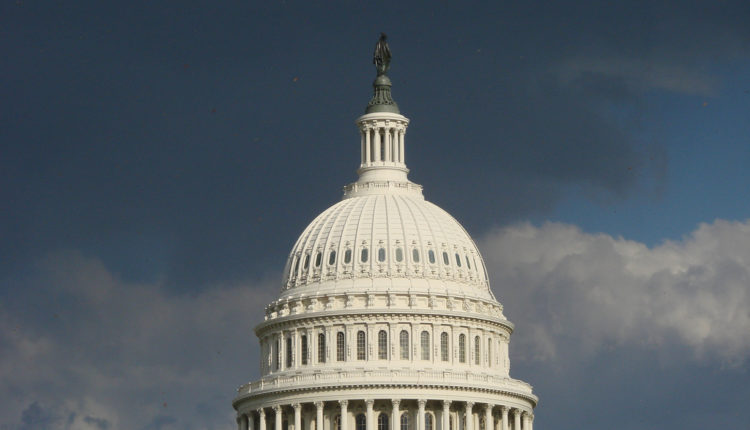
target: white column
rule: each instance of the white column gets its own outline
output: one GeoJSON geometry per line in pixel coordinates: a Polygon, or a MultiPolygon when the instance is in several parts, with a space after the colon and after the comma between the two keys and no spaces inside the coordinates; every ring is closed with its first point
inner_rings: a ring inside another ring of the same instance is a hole
{"type": "Polygon", "coordinates": [[[399,138],[400,154],[399,158],[401,163],[405,163],[404,138],[405,130],[401,130],[399,134],[399,138]]]}
{"type": "Polygon", "coordinates": [[[450,430],[449,427],[449,419],[450,407],[451,401],[447,400],[444,400],[443,403],[442,424],[442,429],[440,430],[450,430]]]}
{"type": "Polygon", "coordinates": [[[485,430],[494,430],[494,422],[492,412],[493,407],[489,402],[486,406],[485,411],[485,430]]]}
{"type": "Polygon", "coordinates": [[[317,401],[319,402],[315,402],[317,416],[316,414],[316,429],[314,430],[323,430],[323,415],[324,403],[321,401],[317,401]]]}
{"type": "Polygon", "coordinates": [[[297,403],[296,403],[292,405],[294,409],[294,430],[302,430],[301,427],[301,404],[297,403]]]}
{"type": "Polygon", "coordinates": [[[281,406],[279,405],[278,405],[273,408],[275,412],[275,430],[282,430],[283,411],[281,406]]]}
{"type": "Polygon", "coordinates": [[[514,409],[514,429],[512,430],[521,430],[521,415],[522,411],[519,409],[514,409]]]}
{"type": "Polygon", "coordinates": [[[501,420],[502,418],[502,430],[509,430],[508,415],[508,407],[504,406],[501,406],[501,411],[502,415],[501,420]]]}
{"type": "Polygon", "coordinates": [[[366,148],[365,153],[365,162],[368,163],[371,161],[371,141],[370,137],[371,133],[371,129],[369,127],[365,127],[365,144],[366,148]]]}
{"type": "Polygon", "coordinates": [[[246,429],[249,430],[255,430],[254,419],[252,413],[245,415],[246,421],[246,429]]]}
{"type": "Polygon", "coordinates": [[[362,130],[360,130],[361,144],[361,164],[365,164],[365,155],[366,151],[365,142],[365,132],[362,130]]]}
{"type": "Polygon", "coordinates": [[[375,428],[373,424],[373,410],[374,400],[372,399],[367,399],[365,400],[366,406],[366,429],[369,430],[375,430],[375,428]]]}
{"type": "Polygon", "coordinates": [[[243,415],[236,417],[237,427],[238,425],[238,430],[246,430],[242,427],[244,427],[245,419],[244,415],[243,415]]]}
{"type": "Polygon", "coordinates": [[[266,420],[265,413],[264,409],[260,408],[262,409],[258,409],[259,419],[259,430],[266,430],[266,420]]]}
{"type": "Polygon", "coordinates": [[[380,161],[381,148],[380,147],[381,143],[380,134],[380,129],[375,127],[374,132],[374,156],[373,161],[375,162],[380,161]]]}
{"type": "Polygon", "coordinates": [[[392,400],[392,421],[393,425],[391,430],[400,430],[400,423],[399,408],[400,400],[392,400]]]}
{"type": "Polygon", "coordinates": [[[528,418],[528,430],[533,430],[533,426],[534,416],[533,414],[530,414],[528,418]]]}
{"type": "Polygon", "coordinates": [[[425,430],[425,410],[426,400],[424,399],[419,399],[418,402],[418,430],[425,430]]]}
{"type": "Polygon", "coordinates": [[[466,402],[465,413],[465,417],[466,428],[463,430],[474,430],[473,421],[473,409],[474,403],[472,402],[466,402]]]}
{"type": "MultiPolygon", "coordinates": [[[[341,409],[341,430],[348,430],[348,419],[347,421],[348,415],[348,400],[340,400],[339,402],[341,409]]],[[[334,430],[336,429],[331,429],[334,430]]]]}
{"type": "Polygon", "coordinates": [[[383,129],[383,142],[385,145],[385,160],[382,161],[391,161],[391,145],[392,141],[391,136],[391,129],[387,127],[383,129]]]}

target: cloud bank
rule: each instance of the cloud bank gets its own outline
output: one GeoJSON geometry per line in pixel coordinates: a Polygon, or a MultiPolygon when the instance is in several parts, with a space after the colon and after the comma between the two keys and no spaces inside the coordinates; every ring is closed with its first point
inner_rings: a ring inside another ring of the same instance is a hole
{"type": "Polygon", "coordinates": [[[640,243],[604,234],[588,234],[571,225],[550,223],[538,227],[525,223],[497,230],[483,238],[480,244],[487,262],[496,294],[524,336],[514,336],[515,347],[522,358],[545,361],[590,358],[606,348],[636,348],[689,351],[692,359],[700,361],[717,360],[725,364],[737,366],[745,363],[750,352],[750,222],[717,221],[702,225],[679,241],[668,241],[652,248],[640,243]]]}

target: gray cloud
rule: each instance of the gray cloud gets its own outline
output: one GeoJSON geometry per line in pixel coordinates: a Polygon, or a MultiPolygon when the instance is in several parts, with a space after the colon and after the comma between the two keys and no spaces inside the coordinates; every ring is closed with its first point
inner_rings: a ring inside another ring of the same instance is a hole
{"type": "Polygon", "coordinates": [[[750,351],[750,222],[733,222],[718,220],[710,224],[702,224],[693,232],[679,241],[668,241],[652,248],[640,243],[603,234],[588,234],[571,225],[550,223],[537,227],[527,224],[520,224],[494,231],[480,241],[496,294],[506,307],[508,315],[526,332],[514,340],[524,359],[567,363],[596,356],[607,348],[639,348],[649,350],[688,352],[694,360],[737,366],[745,364],[750,351]]]}
{"type": "Polygon", "coordinates": [[[18,293],[0,306],[0,344],[4,353],[0,357],[0,397],[6,399],[0,406],[0,428],[88,429],[129,428],[189,429],[224,428],[234,420],[230,402],[236,386],[255,377],[257,365],[256,339],[251,328],[260,321],[263,306],[277,295],[278,282],[266,281],[217,286],[199,294],[174,294],[158,283],[138,284],[125,282],[111,273],[97,260],[84,257],[77,253],[60,253],[48,258],[38,266],[38,274],[18,283],[18,293]]]}

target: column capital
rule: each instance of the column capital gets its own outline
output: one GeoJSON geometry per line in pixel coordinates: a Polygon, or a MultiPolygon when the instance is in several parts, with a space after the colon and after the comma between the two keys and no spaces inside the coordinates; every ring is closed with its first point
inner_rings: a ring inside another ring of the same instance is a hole
{"type": "Polygon", "coordinates": [[[501,412],[505,414],[509,411],[509,408],[507,406],[503,405],[501,407],[500,405],[501,412]]]}
{"type": "Polygon", "coordinates": [[[443,400],[442,403],[444,408],[449,408],[452,402],[451,400],[443,400]]]}
{"type": "Polygon", "coordinates": [[[425,399],[418,399],[418,405],[420,409],[424,409],[427,400],[425,399]]]}
{"type": "Polygon", "coordinates": [[[516,408],[514,408],[513,411],[514,415],[519,416],[524,413],[524,411],[520,409],[516,408]]]}
{"type": "Polygon", "coordinates": [[[262,417],[266,416],[265,415],[265,411],[264,408],[261,408],[257,409],[258,414],[262,417]]]}
{"type": "Polygon", "coordinates": [[[281,405],[276,405],[272,407],[273,409],[277,414],[281,412],[282,408],[281,405]]]}
{"type": "Polygon", "coordinates": [[[374,399],[366,399],[365,401],[366,405],[368,408],[372,408],[374,404],[374,399]]]}
{"type": "Polygon", "coordinates": [[[299,410],[301,408],[301,404],[299,403],[296,403],[292,404],[292,406],[295,410],[299,410]]]}
{"type": "Polygon", "coordinates": [[[393,399],[391,400],[393,407],[398,408],[400,403],[400,399],[393,399]]]}
{"type": "Polygon", "coordinates": [[[471,401],[467,401],[465,402],[467,409],[468,409],[473,407],[475,403],[471,401]]]}
{"type": "Polygon", "coordinates": [[[485,403],[485,408],[491,410],[494,408],[494,405],[490,403],[485,403]]]}
{"type": "Polygon", "coordinates": [[[342,408],[347,408],[348,404],[348,400],[339,400],[339,403],[342,408]]]}

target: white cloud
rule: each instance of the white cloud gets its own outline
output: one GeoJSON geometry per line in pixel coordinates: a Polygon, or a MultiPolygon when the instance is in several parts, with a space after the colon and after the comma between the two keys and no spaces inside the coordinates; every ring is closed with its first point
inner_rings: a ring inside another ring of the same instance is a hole
{"type": "Polygon", "coordinates": [[[85,258],[75,252],[53,255],[40,265],[38,275],[20,282],[15,296],[0,305],[0,394],[0,428],[93,429],[140,428],[183,429],[234,428],[234,419],[230,402],[236,387],[257,373],[257,341],[252,329],[260,320],[263,306],[278,294],[278,282],[263,281],[250,285],[226,285],[192,294],[169,291],[158,283],[142,284],[124,282],[113,275],[97,260],[85,258]]]}
{"type": "Polygon", "coordinates": [[[524,334],[514,337],[515,350],[525,358],[541,360],[562,359],[563,353],[572,360],[593,356],[601,348],[622,345],[668,350],[672,347],[690,350],[695,360],[719,360],[726,364],[743,364],[750,353],[750,221],[743,223],[718,220],[711,224],[702,224],[693,232],[679,241],[669,241],[651,248],[640,243],[602,234],[588,234],[571,225],[549,223],[538,227],[528,224],[520,224],[494,231],[480,241],[497,297],[505,306],[506,312],[524,334]]]}

